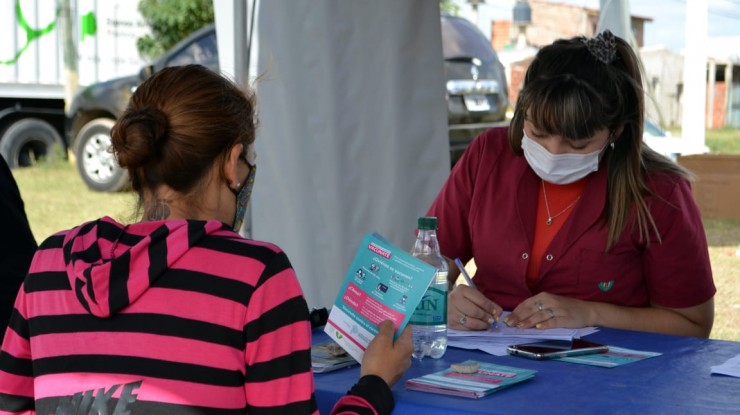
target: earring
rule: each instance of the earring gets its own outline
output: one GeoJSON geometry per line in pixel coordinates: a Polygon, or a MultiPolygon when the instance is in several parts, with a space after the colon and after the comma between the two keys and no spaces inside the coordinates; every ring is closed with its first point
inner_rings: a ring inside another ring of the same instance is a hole
{"type": "Polygon", "coordinates": [[[610,143],[611,150],[612,149],[616,148],[615,147],[615,142],[614,142],[610,143]]]}
{"type": "Polygon", "coordinates": [[[241,184],[238,180],[236,183],[235,189],[238,190],[241,188],[241,184]]]}

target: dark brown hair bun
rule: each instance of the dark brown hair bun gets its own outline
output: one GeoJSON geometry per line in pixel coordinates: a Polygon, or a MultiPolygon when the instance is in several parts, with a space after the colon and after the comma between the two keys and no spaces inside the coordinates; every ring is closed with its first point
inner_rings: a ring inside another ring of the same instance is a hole
{"type": "Polygon", "coordinates": [[[168,130],[168,123],[167,116],[161,111],[152,107],[141,108],[126,112],[112,131],[112,138],[119,163],[123,168],[134,168],[144,166],[151,162],[156,162],[161,154],[161,149],[167,140],[168,130]]]}
{"type": "MultiPolygon", "coordinates": [[[[225,163],[229,151],[237,144],[247,146],[254,142],[256,121],[254,95],[248,87],[243,89],[227,78],[200,65],[185,65],[165,68],[155,73],[142,83],[133,94],[126,110],[112,129],[112,146],[120,164],[128,173],[132,189],[139,194],[140,205],[148,212],[147,202],[153,202],[151,197],[162,185],[183,195],[197,197],[198,186],[207,178],[217,165],[225,163]]],[[[223,176],[223,169],[217,170],[223,176]]]]}

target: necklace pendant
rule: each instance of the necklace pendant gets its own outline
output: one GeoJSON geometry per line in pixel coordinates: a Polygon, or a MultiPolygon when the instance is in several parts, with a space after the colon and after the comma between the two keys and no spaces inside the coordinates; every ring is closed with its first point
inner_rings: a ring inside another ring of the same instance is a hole
{"type": "Polygon", "coordinates": [[[548,217],[547,222],[546,220],[546,225],[548,225],[548,226],[552,224],[552,219],[553,219],[552,217],[548,217]]]}

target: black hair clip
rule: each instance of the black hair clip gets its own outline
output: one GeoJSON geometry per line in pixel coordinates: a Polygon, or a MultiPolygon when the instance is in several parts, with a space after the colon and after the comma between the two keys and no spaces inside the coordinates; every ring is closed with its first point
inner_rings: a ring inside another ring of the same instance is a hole
{"type": "Polygon", "coordinates": [[[611,64],[616,59],[616,43],[615,36],[608,30],[605,31],[590,39],[583,38],[582,41],[586,46],[590,53],[598,60],[607,65],[611,64]]]}

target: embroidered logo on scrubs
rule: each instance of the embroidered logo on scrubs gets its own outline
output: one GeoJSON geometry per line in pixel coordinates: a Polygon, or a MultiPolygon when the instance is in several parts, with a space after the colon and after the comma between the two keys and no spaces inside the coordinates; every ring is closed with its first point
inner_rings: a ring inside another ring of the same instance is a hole
{"type": "Polygon", "coordinates": [[[612,288],[614,284],[614,280],[610,280],[612,281],[604,282],[599,282],[598,284],[599,290],[603,292],[607,292],[612,288]]]}

